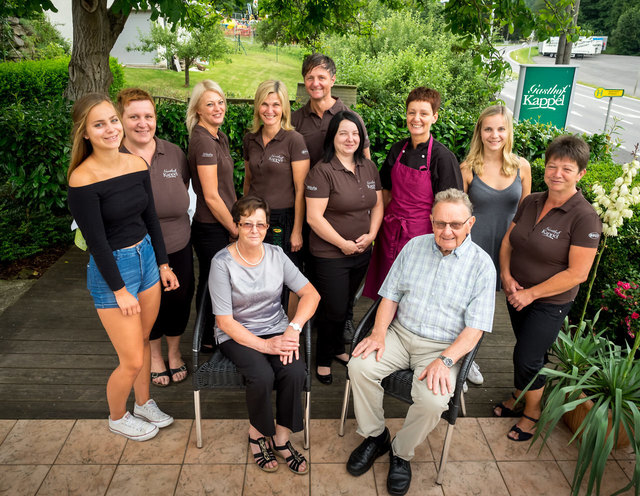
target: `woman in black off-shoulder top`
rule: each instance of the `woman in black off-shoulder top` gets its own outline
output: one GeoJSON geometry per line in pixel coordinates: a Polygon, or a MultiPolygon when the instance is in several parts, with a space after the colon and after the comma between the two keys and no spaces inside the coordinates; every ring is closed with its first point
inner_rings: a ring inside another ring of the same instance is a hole
{"type": "Polygon", "coordinates": [[[166,291],[176,289],[180,284],[170,268],[153,200],[147,163],[139,157],[118,152],[124,133],[119,115],[106,95],[93,93],[80,98],[73,106],[72,156],[68,174],[69,185],[68,200],[70,209],[87,243],[91,255],[87,270],[87,283],[100,319],[118,355],[119,363],[107,382],[107,398],[110,412],[109,430],[133,440],[142,441],[154,437],[160,428],[172,424],[173,418],[160,410],[149,396],[150,366],[149,334],[157,316],[160,302],[160,279],[166,291]],[[126,403],[132,387],[136,393],[133,415],[127,411],[126,403]]]}

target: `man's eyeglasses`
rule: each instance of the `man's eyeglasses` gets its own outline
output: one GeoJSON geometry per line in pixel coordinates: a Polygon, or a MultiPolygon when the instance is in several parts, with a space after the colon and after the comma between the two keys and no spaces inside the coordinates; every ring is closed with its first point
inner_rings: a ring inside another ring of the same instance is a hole
{"type": "Polygon", "coordinates": [[[450,226],[451,229],[455,231],[461,229],[471,217],[470,215],[465,221],[461,222],[447,222],[435,220],[432,221],[433,227],[441,230],[445,229],[447,225],[450,226]]]}
{"type": "Polygon", "coordinates": [[[263,231],[267,229],[269,226],[269,224],[261,223],[241,222],[242,223],[238,223],[238,226],[246,231],[252,231],[254,227],[255,228],[259,231],[263,231]]]}

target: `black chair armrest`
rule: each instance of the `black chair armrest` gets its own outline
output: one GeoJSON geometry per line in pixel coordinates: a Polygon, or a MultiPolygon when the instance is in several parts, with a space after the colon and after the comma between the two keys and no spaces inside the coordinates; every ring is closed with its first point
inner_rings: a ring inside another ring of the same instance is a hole
{"type": "Polygon", "coordinates": [[[360,341],[366,337],[373,327],[375,320],[377,310],[382,298],[377,299],[367,311],[361,320],[354,333],[351,345],[351,353],[356,346],[360,341]]]}
{"type": "Polygon", "coordinates": [[[451,425],[455,424],[459,412],[461,401],[461,396],[464,384],[467,378],[472,362],[473,362],[484,337],[484,331],[479,340],[475,346],[470,352],[466,354],[462,361],[456,382],[455,391],[449,402],[449,409],[442,414],[441,418],[445,419],[451,425]]]}
{"type": "Polygon", "coordinates": [[[304,338],[304,356],[305,356],[307,372],[305,382],[304,390],[310,393],[311,389],[311,328],[311,324],[308,320],[303,327],[302,333],[304,338]]]}

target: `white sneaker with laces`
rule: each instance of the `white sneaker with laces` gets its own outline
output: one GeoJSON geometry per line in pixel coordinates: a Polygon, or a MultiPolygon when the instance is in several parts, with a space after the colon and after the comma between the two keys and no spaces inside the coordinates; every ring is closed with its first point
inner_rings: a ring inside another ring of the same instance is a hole
{"type": "Polygon", "coordinates": [[[129,439],[137,441],[144,441],[152,438],[156,436],[159,430],[157,426],[133,416],[127,411],[121,419],[114,421],[109,416],[109,430],[114,433],[121,435],[129,439]]]}
{"type": "Polygon", "coordinates": [[[475,361],[473,361],[469,370],[467,378],[470,382],[476,385],[483,385],[484,379],[480,371],[479,367],[475,361]]]}
{"type": "Polygon", "coordinates": [[[149,399],[144,405],[140,406],[135,403],[134,410],[134,416],[154,425],[160,428],[166,427],[172,424],[174,421],[173,417],[161,411],[153,399],[149,399]]]}

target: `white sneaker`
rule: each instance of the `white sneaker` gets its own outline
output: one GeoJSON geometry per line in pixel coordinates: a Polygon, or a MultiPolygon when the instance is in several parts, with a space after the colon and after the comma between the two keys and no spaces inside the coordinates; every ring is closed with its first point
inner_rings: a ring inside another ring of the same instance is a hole
{"type": "Polygon", "coordinates": [[[484,379],[476,362],[472,362],[472,363],[468,373],[467,379],[472,383],[476,385],[483,385],[484,379]]]}
{"type": "Polygon", "coordinates": [[[133,416],[127,411],[121,419],[114,421],[109,417],[109,430],[114,433],[119,434],[129,439],[137,441],[144,441],[155,437],[159,431],[157,426],[133,416]]]}
{"type": "Polygon", "coordinates": [[[463,393],[467,393],[468,391],[468,386],[466,380],[463,385],[463,393]]]}
{"type": "Polygon", "coordinates": [[[153,399],[149,399],[144,405],[140,406],[135,403],[133,415],[160,428],[166,427],[172,424],[174,421],[173,417],[161,411],[153,399]]]}

